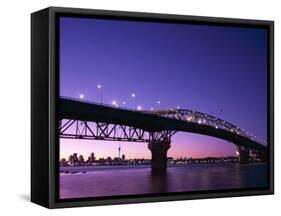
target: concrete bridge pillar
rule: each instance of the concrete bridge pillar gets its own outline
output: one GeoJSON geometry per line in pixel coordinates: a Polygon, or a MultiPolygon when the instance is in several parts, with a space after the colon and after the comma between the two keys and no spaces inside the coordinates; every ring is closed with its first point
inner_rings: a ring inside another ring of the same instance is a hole
{"type": "Polygon", "coordinates": [[[258,154],[258,158],[259,158],[261,162],[266,162],[267,160],[267,152],[259,152],[258,154]]]}
{"type": "Polygon", "coordinates": [[[253,150],[251,151],[252,155],[252,159],[253,161],[266,162],[267,160],[267,151],[255,150],[253,150]]]}
{"type": "Polygon", "coordinates": [[[250,155],[250,150],[246,148],[243,146],[239,146],[237,152],[238,150],[238,154],[239,162],[240,164],[244,164],[249,163],[250,155]]]}
{"type": "Polygon", "coordinates": [[[170,141],[151,141],[148,145],[149,150],[150,150],[152,155],[151,164],[151,168],[152,174],[164,174],[166,173],[167,163],[167,152],[170,147],[170,141]]]}

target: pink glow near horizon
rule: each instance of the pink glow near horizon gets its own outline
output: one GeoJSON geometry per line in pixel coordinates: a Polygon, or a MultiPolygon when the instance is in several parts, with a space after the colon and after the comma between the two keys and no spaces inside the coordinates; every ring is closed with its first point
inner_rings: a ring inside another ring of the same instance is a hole
{"type": "MultiPolygon", "coordinates": [[[[109,141],[86,140],[70,139],[60,139],[60,158],[64,158],[68,159],[68,156],[74,153],[82,154],[86,160],[92,151],[97,159],[101,158],[105,158],[109,156],[113,158],[118,156],[118,148],[120,142],[121,148],[121,154],[125,154],[126,159],[138,158],[142,158],[151,159],[151,153],[147,147],[147,143],[121,142],[109,141]]],[[[196,158],[213,156],[215,157],[234,156],[236,151],[236,146],[233,144],[223,140],[212,137],[202,135],[180,132],[173,136],[172,140],[171,147],[168,151],[168,157],[178,158],[183,157],[188,157],[196,158]]]]}

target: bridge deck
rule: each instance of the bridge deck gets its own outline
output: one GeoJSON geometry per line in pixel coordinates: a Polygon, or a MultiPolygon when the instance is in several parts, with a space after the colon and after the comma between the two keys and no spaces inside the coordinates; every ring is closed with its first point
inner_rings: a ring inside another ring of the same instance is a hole
{"type": "Polygon", "coordinates": [[[88,103],[84,101],[70,100],[71,99],[60,98],[59,111],[60,109],[60,119],[72,119],[85,121],[100,122],[114,124],[125,125],[141,129],[150,132],[167,130],[172,131],[182,131],[206,135],[215,137],[223,139],[231,142],[239,146],[243,146],[262,151],[266,151],[266,146],[260,144],[248,138],[235,133],[230,132],[222,129],[217,129],[213,127],[206,125],[201,124],[197,124],[193,122],[189,122],[158,116],[154,114],[151,114],[138,111],[116,108],[108,106],[100,105],[92,103],[88,103]]]}

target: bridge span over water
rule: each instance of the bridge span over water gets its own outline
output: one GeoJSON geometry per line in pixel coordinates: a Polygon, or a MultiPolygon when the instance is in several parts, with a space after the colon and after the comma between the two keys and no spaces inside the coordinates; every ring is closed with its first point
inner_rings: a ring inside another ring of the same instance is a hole
{"type": "Polygon", "coordinates": [[[176,133],[181,131],[195,133],[214,137],[226,140],[237,146],[238,154],[240,163],[248,163],[250,151],[255,152],[262,160],[266,160],[267,148],[261,140],[229,122],[211,115],[191,110],[179,109],[174,109],[147,111],[138,111],[130,109],[120,108],[91,102],[61,97],[59,105],[59,113],[60,123],[59,130],[60,138],[98,140],[137,142],[148,142],[148,147],[152,154],[152,162],[151,164],[153,172],[162,172],[166,170],[167,152],[171,145],[171,137],[176,133]]]}

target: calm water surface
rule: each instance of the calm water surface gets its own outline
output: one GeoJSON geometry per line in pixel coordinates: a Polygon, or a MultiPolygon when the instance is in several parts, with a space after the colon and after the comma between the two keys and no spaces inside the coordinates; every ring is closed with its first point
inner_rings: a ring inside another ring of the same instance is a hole
{"type": "Polygon", "coordinates": [[[246,165],[232,164],[195,164],[183,166],[168,167],[166,176],[152,176],[150,170],[150,166],[139,166],[135,167],[122,166],[100,167],[91,167],[87,166],[81,167],[60,167],[61,171],[79,171],[79,173],[72,174],[70,173],[60,173],[60,198],[71,198],[94,197],[104,196],[125,195],[145,194],[169,192],[197,191],[204,190],[236,189],[237,188],[254,188],[267,186],[267,164],[263,163],[255,163],[246,165]],[[82,174],[82,171],[87,172],[82,174]]]}

